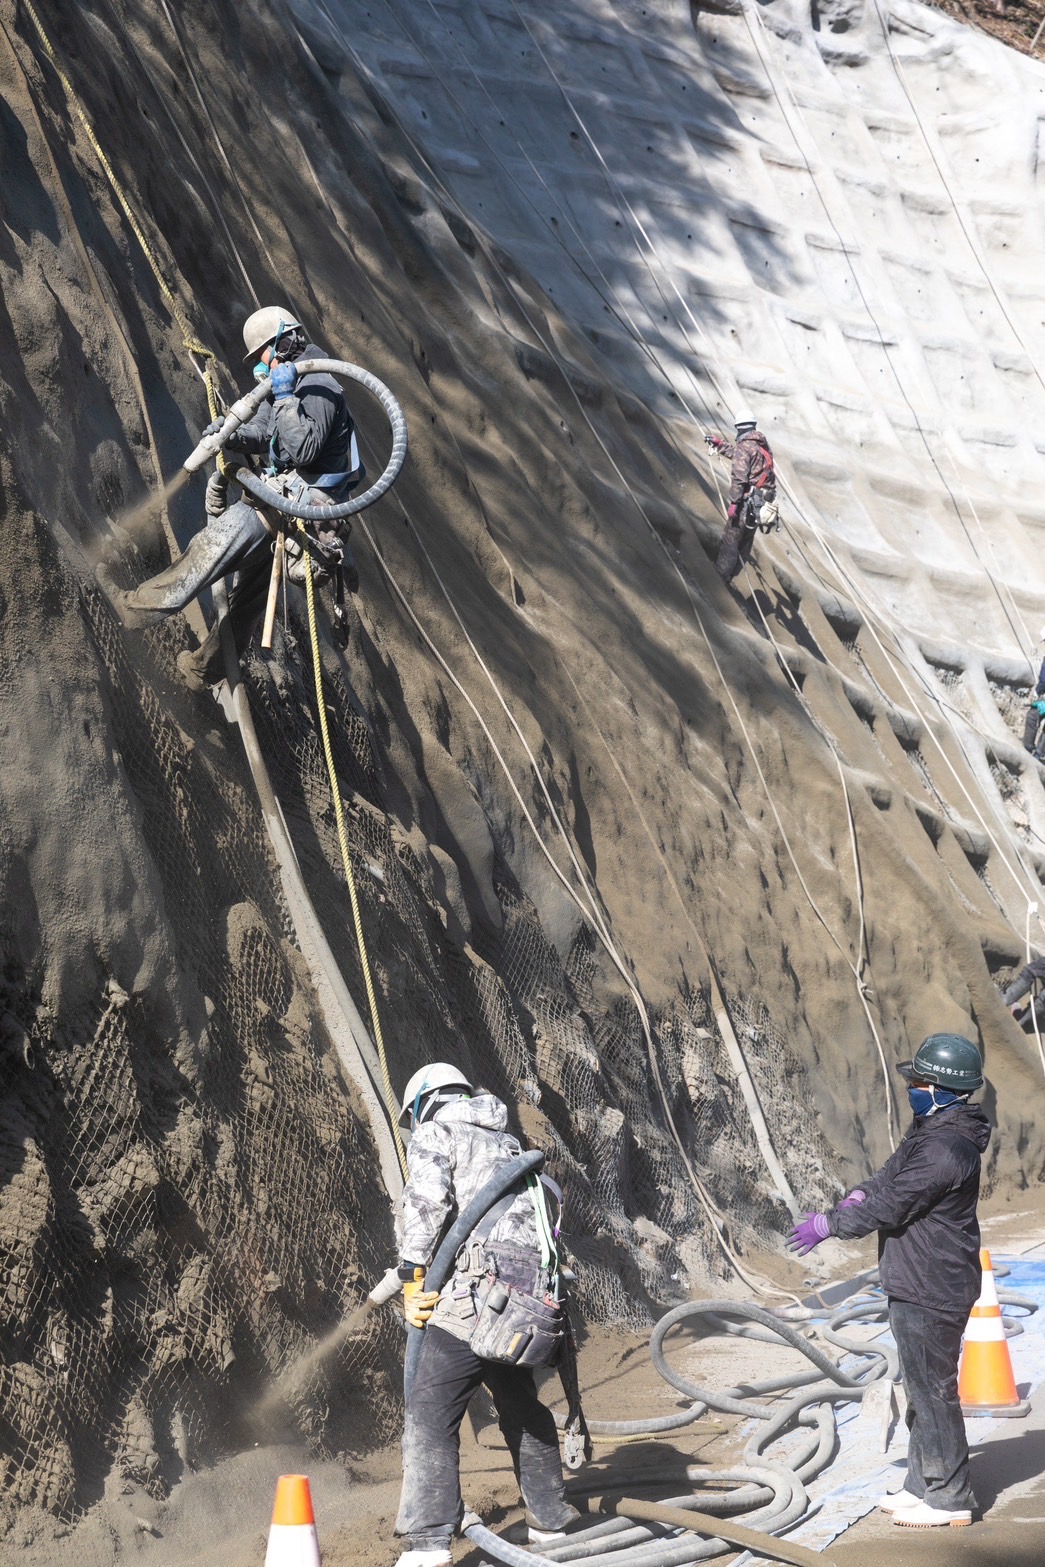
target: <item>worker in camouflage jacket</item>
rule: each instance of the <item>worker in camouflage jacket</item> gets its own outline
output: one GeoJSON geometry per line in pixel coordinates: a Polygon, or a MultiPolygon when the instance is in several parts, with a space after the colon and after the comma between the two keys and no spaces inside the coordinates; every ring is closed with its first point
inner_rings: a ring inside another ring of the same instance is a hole
{"type": "Polygon", "coordinates": [[[557,1432],[551,1412],[538,1400],[532,1369],[479,1358],[468,1344],[476,1319],[476,1288],[494,1258],[499,1279],[532,1291],[539,1286],[542,1255],[532,1193],[524,1187],[494,1207],[495,1223],[466,1239],[458,1254],[456,1271],[440,1292],[425,1292],[422,1279],[447,1229],[494,1175],[523,1151],[517,1139],[507,1131],[507,1107],[492,1093],[476,1092],[458,1068],[441,1062],[421,1069],[408,1083],[402,1103],[402,1120],[412,1130],[401,1210],[400,1265],[406,1319],[425,1334],[406,1405],[403,1440],[403,1485],[395,1532],[409,1541],[398,1567],[446,1567],[451,1561],[450,1541],[462,1515],[459,1469],[459,1429],[470,1399],[483,1382],[489,1388],[526,1506],[531,1541],[548,1541],[579,1516],[566,1499],[557,1432]]]}
{"type": "Polygon", "coordinates": [[[727,504],[727,520],[715,567],[725,582],[730,583],[750,557],[756,532],[759,526],[772,526],[776,521],[776,487],[773,455],[765,436],[758,429],[754,415],[746,411],[738,414],[735,423],[737,435],[735,442],[727,442],[717,435],[705,435],[706,443],[720,455],[731,461],[731,481],[727,504]]]}

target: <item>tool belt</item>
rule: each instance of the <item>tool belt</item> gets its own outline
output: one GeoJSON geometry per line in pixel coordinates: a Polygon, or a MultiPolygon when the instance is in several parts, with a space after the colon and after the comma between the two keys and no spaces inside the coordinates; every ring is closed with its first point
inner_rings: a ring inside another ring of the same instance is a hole
{"type": "Polygon", "coordinates": [[[562,1351],[568,1328],[563,1304],[553,1286],[558,1284],[558,1268],[544,1267],[538,1253],[498,1243],[491,1249],[486,1241],[499,1218],[508,1211],[520,1193],[512,1191],[491,1209],[458,1256],[458,1273],[472,1275],[471,1293],[476,1316],[468,1341],[473,1353],[481,1359],[531,1368],[554,1365],[562,1351]]]}
{"type": "Polygon", "coordinates": [[[488,1274],[476,1290],[476,1321],[469,1338],[469,1344],[474,1354],[481,1359],[533,1368],[554,1365],[564,1345],[566,1329],[563,1305],[547,1290],[539,1295],[511,1282],[499,1270],[496,1274],[488,1274]]]}

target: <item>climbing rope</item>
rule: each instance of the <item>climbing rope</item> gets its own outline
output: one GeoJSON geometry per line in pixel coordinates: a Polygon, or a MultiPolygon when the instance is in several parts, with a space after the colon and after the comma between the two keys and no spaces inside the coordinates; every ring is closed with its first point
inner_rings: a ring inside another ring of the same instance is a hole
{"type": "MultiPolygon", "coordinates": [[[[339,846],[349,894],[355,933],[367,995],[370,1014],[398,1159],[404,1176],[407,1172],[406,1155],[399,1124],[398,1103],[391,1081],[383,1032],[372,973],[351,857],[340,789],[330,737],[323,681],[320,644],[316,611],[316,596],[311,555],[306,552],[305,580],[317,716],[334,808],[339,846]]],[[[304,523],[298,522],[299,531],[305,532],[304,523]]]]}

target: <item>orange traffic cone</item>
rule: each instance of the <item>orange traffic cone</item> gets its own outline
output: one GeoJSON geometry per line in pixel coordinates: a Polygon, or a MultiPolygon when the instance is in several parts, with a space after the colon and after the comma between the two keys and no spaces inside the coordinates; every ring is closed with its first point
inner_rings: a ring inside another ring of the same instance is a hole
{"type": "Polygon", "coordinates": [[[279,1477],[265,1560],[265,1567],[320,1567],[320,1558],[308,1478],[302,1475],[284,1475],[279,1477]]]}
{"type": "Polygon", "coordinates": [[[982,1287],[966,1328],[959,1372],[959,1397],[963,1413],[969,1416],[984,1415],[1023,1416],[1029,1412],[1029,1403],[1020,1399],[1015,1383],[989,1251],[985,1248],[980,1251],[982,1287]]]}

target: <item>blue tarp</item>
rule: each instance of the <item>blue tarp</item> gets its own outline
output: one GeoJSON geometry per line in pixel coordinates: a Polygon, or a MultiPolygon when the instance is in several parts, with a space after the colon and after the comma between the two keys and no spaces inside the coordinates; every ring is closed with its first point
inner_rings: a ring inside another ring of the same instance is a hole
{"type": "MultiPolygon", "coordinates": [[[[837,1405],[838,1449],[833,1463],[809,1486],[811,1513],[786,1536],[815,1550],[821,1550],[874,1508],[878,1496],[901,1487],[905,1471],[906,1428],[901,1420],[894,1423],[887,1453],[881,1451],[881,1425],[878,1419],[861,1418],[859,1405],[837,1405]]],[[[1030,1315],[1015,1308],[1003,1308],[1004,1313],[1023,1322],[1024,1332],[1008,1340],[1016,1383],[1022,1397],[1027,1398],[1045,1382],[1045,1261],[999,1257],[993,1257],[997,1269],[1004,1265],[1009,1271],[998,1285],[1037,1301],[1039,1312],[1030,1315]]],[[[1002,1417],[978,1417],[968,1420],[970,1446],[979,1446],[1003,1429],[1011,1435],[1013,1420],[1002,1417]]],[[[744,1552],[734,1567],[757,1560],[744,1552]]],[[[891,1342],[887,1331],[882,1332],[882,1342],[891,1342]]]]}

